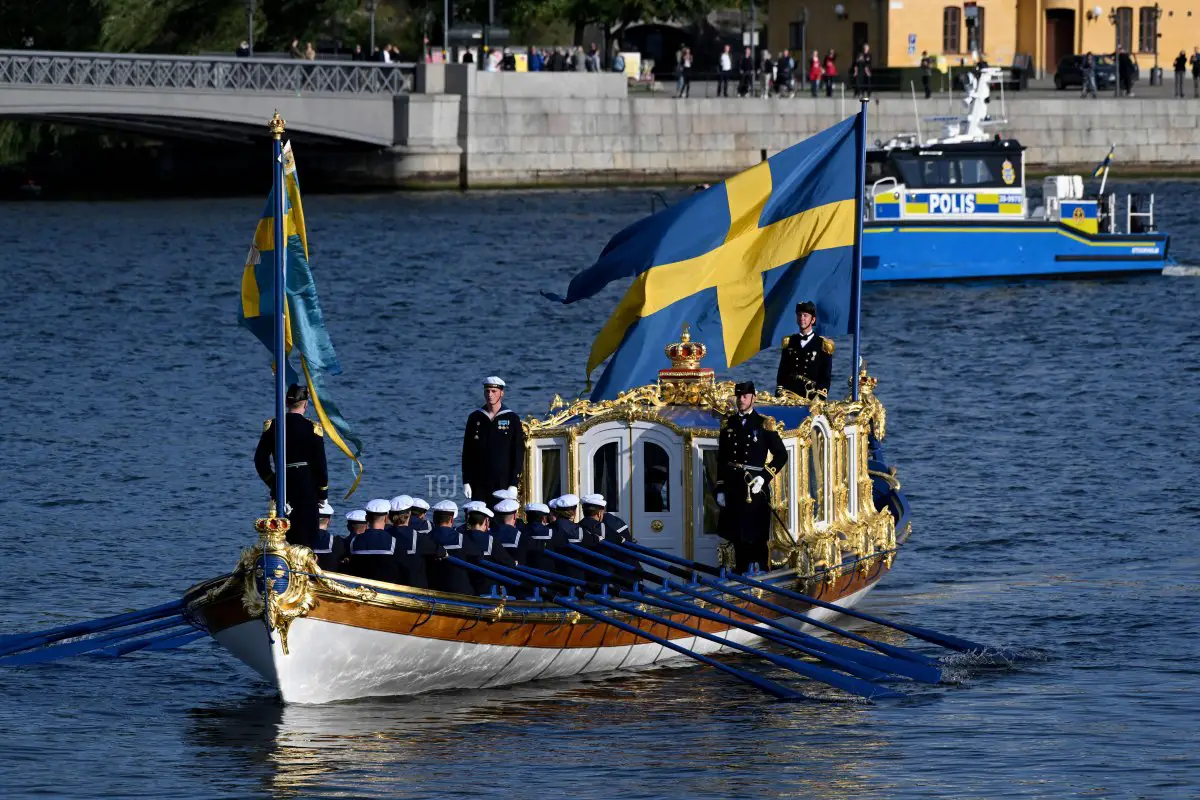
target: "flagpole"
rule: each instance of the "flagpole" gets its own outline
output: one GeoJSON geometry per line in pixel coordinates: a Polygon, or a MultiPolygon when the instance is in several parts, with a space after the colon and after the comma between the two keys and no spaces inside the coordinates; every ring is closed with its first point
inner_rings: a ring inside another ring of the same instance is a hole
{"type": "Polygon", "coordinates": [[[1102,177],[1101,187],[1100,185],[1099,195],[1103,195],[1111,163],[1111,157],[1115,150],[1115,142],[1110,148],[1110,153],[1106,156],[1104,170],[1102,177]]]}
{"type": "Polygon", "coordinates": [[[869,99],[862,99],[856,125],[856,163],[855,232],[852,251],[853,268],[851,304],[851,325],[853,337],[852,368],[852,399],[858,402],[860,393],[859,380],[862,291],[862,244],[866,169],[867,113],[869,105],[869,99]]]}
{"type": "Polygon", "coordinates": [[[274,271],[273,292],[273,352],[275,367],[275,495],[278,516],[286,516],[286,408],[286,340],[285,336],[286,242],[284,221],[285,195],[282,138],[286,123],[276,112],[268,125],[273,139],[273,267],[274,271]]]}

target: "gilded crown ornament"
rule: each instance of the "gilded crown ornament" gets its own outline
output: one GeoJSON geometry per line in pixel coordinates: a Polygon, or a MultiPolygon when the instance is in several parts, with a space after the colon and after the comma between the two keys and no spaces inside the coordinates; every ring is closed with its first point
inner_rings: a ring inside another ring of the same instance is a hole
{"type": "Polygon", "coordinates": [[[676,405],[697,405],[706,390],[711,391],[714,385],[714,370],[700,366],[700,362],[707,352],[707,348],[702,342],[692,342],[690,332],[690,325],[684,323],[680,340],[666,346],[663,351],[671,363],[671,367],[659,371],[659,394],[663,402],[676,405]]]}
{"type": "Polygon", "coordinates": [[[255,527],[259,534],[260,544],[275,549],[282,548],[286,543],[286,535],[290,528],[290,521],[285,517],[277,517],[276,505],[273,500],[270,504],[267,516],[256,520],[255,527]]]}
{"type": "Polygon", "coordinates": [[[286,122],[279,114],[276,109],[269,123],[269,130],[272,136],[277,139],[281,138],[285,130],[286,122]]]}

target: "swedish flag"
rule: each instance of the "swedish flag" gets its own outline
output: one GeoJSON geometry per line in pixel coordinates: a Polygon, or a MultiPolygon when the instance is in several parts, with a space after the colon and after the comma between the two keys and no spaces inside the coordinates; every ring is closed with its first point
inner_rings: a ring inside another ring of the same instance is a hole
{"type": "Polygon", "coordinates": [[[564,302],[570,303],[593,296],[614,280],[630,277],[634,280],[593,344],[587,367],[588,374],[612,356],[592,394],[593,400],[614,398],[621,390],[653,382],[662,363],[662,347],[689,321],[693,338],[708,345],[710,355],[733,367],[773,344],[792,325],[794,304],[800,300],[814,300],[826,330],[846,330],[850,323],[857,199],[862,192],[855,160],[863,145],[855,116],[731,178],[623,230],[612,238],[596,262],[573,279],[564,302]]]}
{"type": "Polygon", "coordinates": [[[1105,158],[1094,168],[1091,174],[1091,177],[1096,177],[1109,168],[1111,165],[1115,149],[1115,144],[1111,146],[1109,151],[1105,158]]]}
{"type": "MultiPolygon", "coordinates": [[[[307,235],[294,156],[289,142],[283,145],[285,198],[284,226],[287,270],[286,274],[285,331],[287,354],[298,351],[301,370],[316,414],[331,442],[355,463],[357,475],[347,497],[356,489],[362,473],[360,456],[362,444],[331,398],[325,384],[325,374],[338,374],[342,371],[325,325],[308,259],[307,235]]],[[[274,240],[274,188],[256,229],[243,272],[239,323],[250,330],[269,350],[273,350],[274,281],[273,252],[277,244],[274,240]]],[[[289,383],[301,383],[290,362],[285,363],[289,383]]]]}

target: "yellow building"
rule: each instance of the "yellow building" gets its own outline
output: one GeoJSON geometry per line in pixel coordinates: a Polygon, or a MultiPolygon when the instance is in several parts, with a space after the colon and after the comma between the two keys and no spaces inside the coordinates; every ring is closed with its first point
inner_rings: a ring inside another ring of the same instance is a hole
{"type": "Polygon", "coordinates": [[[844,76],[863,43],[870,44],[876,66],[901,67],[918,65],[923,51],[943,57],[949,66],[974,63],[974,53],[980,53],[991,65],[1012,65],[1015,54],[1030,54],[1040,75],[1052,75],[1061,56],[1082,52],[1112,53],[1117,43],[1133,54],[1145,72],[1153,63],[1156,42],[1160,66],[1170,72],[1170,63],[1182,48],[1190,55],[1200,43],[1200,0],[1163,0],[1151,5],[1111,6],[1080,0],[981,0],[950,5],[942,0],[769,0],[769,27],[766,46],[774,53],[788,47],[793,53],[836,50],[838,71],[844,76]]]}

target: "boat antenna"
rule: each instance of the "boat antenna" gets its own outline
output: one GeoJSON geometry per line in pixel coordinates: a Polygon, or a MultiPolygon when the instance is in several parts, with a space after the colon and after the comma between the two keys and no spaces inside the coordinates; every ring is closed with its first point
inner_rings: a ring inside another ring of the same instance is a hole
{"type": "Polygon", "coordinates": [[[914,111],[914,117],[917,135],[917,145],[919,146],[923,144],[923,138],[921,128],[920,118],[918,110],[917,98],[915,92],[915,82],[910,79],[910,86],[914,111]]]}
{"type": "Polygon", "coordinates": [[[286,261],[286,244],[284,219],[285,207],[285,193],[282,136],[285,130],[286,121],[276,111],[269,123],[269,130],[272,137],[273,163],[273,209],[273,353],[275,368],[275,495],[278,516],[286,516],[286,442],[285,432],[287,408],[286,403],[287,378],[285,317],[286,261]]]}

